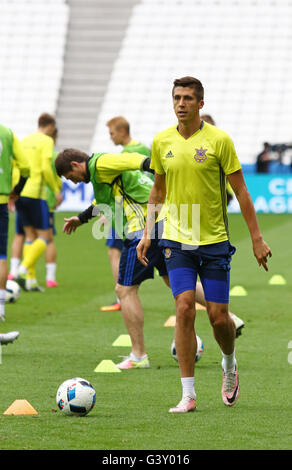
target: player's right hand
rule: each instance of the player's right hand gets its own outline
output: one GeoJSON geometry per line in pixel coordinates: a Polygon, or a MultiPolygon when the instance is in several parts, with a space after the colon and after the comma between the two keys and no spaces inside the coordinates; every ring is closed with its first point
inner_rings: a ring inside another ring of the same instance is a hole
{"type": "Polygon", "coordinates": [[[74,216],[70,218],[64,218],[65,222],[65,223],[62,230],[65,233],[70,235],[73,232],[75,232],[78,226],[82,225],[79,218],[76,216],[74,216]]]}

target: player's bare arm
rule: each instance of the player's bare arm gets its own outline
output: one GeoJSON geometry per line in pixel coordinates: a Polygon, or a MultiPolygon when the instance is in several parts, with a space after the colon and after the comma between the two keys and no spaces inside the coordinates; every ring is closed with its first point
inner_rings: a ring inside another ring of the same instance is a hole
{"type": "Polygon", "coordinates": [[[241,211],[249,230],[252,241],[254,255],[256,258],[259,266],[263,266],[266,271],[268,271],[267,261],[272,255],[270,248],[263,239],[258,223],[256,214],[252,200],[246,186],[243,175],[242,170],[235,171],[235,173],[228,175],[228,180],[233,190],[240,205],[241,211]]]}
{"type": "Polygon", "coordinates": [[[147,217],[145,227],[142,238],[137,246],[137,256],[140,262],[145,266],[147,266],[148,262],[146,255],[149,248],[151,244],[151,240],[150,235],[154,226],[156,220],[158,216],[166,197],[166,192],[165,175],[160,175],[155,172],[155,179],[154,184],[150,193],[148,202],[147,211],[147,217]]]}

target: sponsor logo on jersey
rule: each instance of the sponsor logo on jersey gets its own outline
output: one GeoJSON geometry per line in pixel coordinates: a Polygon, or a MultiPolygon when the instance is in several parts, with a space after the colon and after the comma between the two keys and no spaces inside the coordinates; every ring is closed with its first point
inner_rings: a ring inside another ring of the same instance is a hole
{"type": "Polygon", "coordinates": [[[168,155],[165,155],[165,158],[174,158],[174,156],[171,150],[166,154],[168,155]]]}

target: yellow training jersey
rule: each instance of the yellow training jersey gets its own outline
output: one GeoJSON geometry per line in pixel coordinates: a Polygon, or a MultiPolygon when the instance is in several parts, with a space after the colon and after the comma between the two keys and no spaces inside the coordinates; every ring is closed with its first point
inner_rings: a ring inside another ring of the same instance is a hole
{"type": "Polygon", "coordinates": [[[29,135],[22,140],[22,146],[26,156],[28,158],[31,170],[30,175],[21,194],[21,196],[39,199],[46,199],[46,183],[50,186],[56,196],[59,192],[59,188],[54,177],[51,165],[54,147],[54,142],[52,138],[40,132],[36,132],[29,135]]]}
{"type": "Polygon", "coordinates": [[[226,200],[226,176],[239,170],[241,166],[235,151],[231,138],[223,131],[203,121],[201,128],[189,138],[185,139],[178,131],[176,125],[156,135],[154,139],[152,149],[151,168],[161,175],[165,174],[167,191],[165,203],[163,210],[165,217],[163,238],[189,245],[204,245],[218,243],[228,239],[227,207],[226,200]]]}
{"type": "Polygon", "coordinates": [[[149,178],[145,172],[140,170],[146,157],[137,153],[131,153],[113,154],[107,153],[100,155],[96,162],[95,173],[95,182],[92,181],[95,188],[96,199],[93,204],[100,203],[99,194],[101,194],[109,188],[111,188],[110,197],[112,204],[122,207],[126,226],[124,226],[124,233],[127,234],[139,231],[144,229],[147,211],[147,205],[150,192],[154,182],[149,178]],[[99,184],[103,183],[100,189],[99,184]]]}

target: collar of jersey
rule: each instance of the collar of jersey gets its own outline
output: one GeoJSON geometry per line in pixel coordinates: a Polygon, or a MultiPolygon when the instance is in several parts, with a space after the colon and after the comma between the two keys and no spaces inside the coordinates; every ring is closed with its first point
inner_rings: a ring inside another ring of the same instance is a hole
{"type": "Polygon", "coordinates": [[[178,124],[176,128],[176,129],[178,133],[184,140],[188,140],[192,138],[194,136],[200,131],[202,130],[204,125],[204,121],[202,119],[201,123],[200,128],[193,134],[188,138],[186,139],[181,135],[178,129],[178,124]]]}

